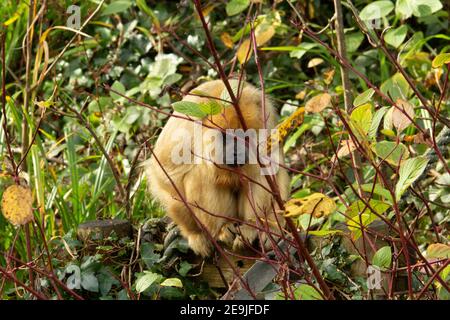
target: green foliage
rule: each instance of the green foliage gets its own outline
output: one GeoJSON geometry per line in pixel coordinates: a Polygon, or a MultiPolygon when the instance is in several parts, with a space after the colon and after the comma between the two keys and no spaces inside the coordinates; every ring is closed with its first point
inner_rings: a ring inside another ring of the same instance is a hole
{"type": "MultiPolygon", "coordinates": [[[[153,144],[172,111],[199,118],[220,114],[224,108],[232,108],[230,93],[224,89],[219,100],[207,100],[203,103],[181,101],[186,89],[205,81],[219,78],[202,26],[192,3],[188,1],[115,0],[105,2],[91,21],[78,34],[66,29],[50,29],[66,26],[68,1],[57,1],[44,10],[45,19],[35,19],[27,71],[26,55],[21,54],[27,29],[29,6],[27,1],[4,0],[0,8],[0,32],[5,34],[6,93],[4,121],[8,134],[0,127],[0,196],[8,186],[17,182],[28,184],[33,192],[36,222],[43,226],[55,272],[60,280],[86,299],[179,299],[217,297],[217,293],[190,275],[199,273],[199,265],[181,259],[170,271],[164,270],[162,243],[141,243],[138,249],[134,240],[112,238],[92,248],[76,239],[75,232],[79,224],[92,219],[127,218],[137,229],[146,219],[166,214],[146,193],[146,182],[140,166],[149,156],[148,146],[153,144]],[[33,142],[16,176],[7,146],[11,146],[14,165],[21,160],[27,140],[33,142]],[[124,283],[122,267],[132,275],[124,283]]],[[[328,23],[335,13],[332,1],[268,1],[232,0],[205,4],[203,11],[225,72],[234,76],[230,83],[234,95],[238,96],[238,75],[259,87],[262,76],[265,90],[281,114],[280,124],[313,97],[325,94],[331,98],[325,109],[305,114],[304,121],[290,129],[282,146],[286,156],[285,163],[292,168],[291,198],[302,198],[321,192],[337,204],[337,208],[328,218],[298,217],[297,224],[326,243],[313,251],[313,257],[321,273],[340,298],[361,299],[370,297],[365,278],[353,274],[350,267],[357,261],[364,261],[387,270],[401,262],[390,250],[400,245],[367,246],[374,255],[372,259],[345,250],[339,239],[347,238],[356,243],[372,222],[394,223],[397,214],[421,251],[429,247],[432,259],[442,259],[448,240],[450,188],[448,137],[440,141],[437,155],[432,145],[448,123],[450,115],[450,98],[444,87],[450,63],[449,7],[441,0],[354,1],[355,11],[346,2],[343,7],[345,40],[348,64],[344,69],[350,80],[350,106],[345,106],[340,61],[324,44],[336,51],[336,29],[328,23]],[[245,19],[248,13],[256,32],[258,65],[252,48],[248,61],[237,56],[244,43],[250,44],[251,26],[245,19]],[[317,35],[315,39],[295,26],[295,13],[289,2],[295,7],[317,35]],[[348,230],[342,231],[339,224],[345,224],[348,230]],[[402,110],[414,121],[406,120],[402,110]]],[[[28,261],[25,235],[0,215],[0,266],[7,266],[6,254],[14,246],[15,256],[28,261]]],[[[322,299],[321,294],[309,284],[295,283],[292,290],[296,299],[322,299]]],[[[100,1],[79,1],[82,24],[96,8],[100,1]]],[[[0,292],[0,299],[17,299],[15,284],[6,280],[0,292]]],[[[36,231],[30,242],[34,252],[46,257],[41,234],[36,231]]],[[[433,279],[435,298],[450,299],[448,292],[433,279]]],[[[47,278],[42,277],[42,288],[52,299],[57,296],[47,278]]],[[[186,242],[178,241],[171,246],[179,252],[187,253],[186,242]]],[[[20,269],[15,273],[22,282],[29,284],[27,272],[20,269]]],[[[429,274],[416,273],[420,283],[428,283],[429,274]]],[[[450,271],[448,266],[440,274],[448,282],[450,271]]],[[[405,298],[403,292],[394,298],[405,298]]],[[[277,293],[275,298],[287,298],[277,293]]]]}

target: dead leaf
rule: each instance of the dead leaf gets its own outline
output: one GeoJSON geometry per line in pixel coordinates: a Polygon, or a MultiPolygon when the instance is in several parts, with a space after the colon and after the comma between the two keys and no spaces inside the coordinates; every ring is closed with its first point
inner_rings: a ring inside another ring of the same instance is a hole
{"type": "Polygon", "coordinates": [[[394,109],[392,112],[392,123],[395,128],[396,128],[398,133],[402,131],[412,123],[412,121],[403,113],[405,112],[412,120],[414,117],[414,106],[408,102],[404,100],[400,99],[397,99],[396,103],[398,107],[398,108],[394,107],[394,109]],[[403,110],[404,112],[401,111],[403,110]]]}
{"type": "Polygon", "coordinates": [[[331,83],[333,80],[335,73],[335,69],[331,69],[329,70],[324,72],[324,81],[327,85],[331,84],[331,83]]]}
{"type": "Polygon", "coordinates": [[[337,152],[337,158],[341,159],[342,158],[348,155],[355,150],[356,150],[356,147],[353,141],[354,140],[342,140],[341,143],[340,147],[337,152]]]}
{"type": "Polygon", "coordinates": [[[323,93],[316,96],[315,96],[309,100],[308,101],[305,106],[305,110],[308,112],[317,113],[322,111],[323,110],[331,104],[331,95],[327,93],[323,93]]]}
{"type": "Polygon", "coordinates": [[[305,100],[304,99],[306,95],[306,90],[301,90],[303,91],[298,92],[295,97],[295,99],[301,100],[305,100]]]}
{"type": "Polygon", "coordinates": [[[31,190],[27,187],[22,186],[18,185],[10,185],[4,192],[2,198],[2,211],[5,218],[15,225],[23,225],[33,220],[32,197],[31,190]]]}

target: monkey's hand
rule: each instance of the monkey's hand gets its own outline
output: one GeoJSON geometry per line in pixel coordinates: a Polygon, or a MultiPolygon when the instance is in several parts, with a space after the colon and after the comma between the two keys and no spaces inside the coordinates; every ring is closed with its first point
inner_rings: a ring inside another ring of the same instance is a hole
{"type": "Polygon", "coordinates": [[[189,246],[187,240],[181,236],[179,227],[172,223],[167,227],[168,231],[164,240],[163,250],[163,254],[159,261],[161,263],[169,268],[172,266],[179,257],[180,253],[187,253],[189,246]]]}

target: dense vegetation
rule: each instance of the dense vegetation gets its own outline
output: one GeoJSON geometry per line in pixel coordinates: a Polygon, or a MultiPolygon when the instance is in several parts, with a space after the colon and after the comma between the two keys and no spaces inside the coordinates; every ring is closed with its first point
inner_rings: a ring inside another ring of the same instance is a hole
{"type": "MultiPolygon", "coordinates": [[[[280,111],[280,134],[292,178],[291,195],[285,210],[301,230],[315,237],[316,245],[309,249],[314,263],[293,266],[279,259],[280,275],[266,289],[266,298],[324,299],[325,285],[336,299],[374,299],[365,269],[374,265],[387,281],[381,296],[391,299],[449,299],[450,274],[449,217],[450,199],[449,138],[450,5],[439,0],[326,1],[318,0],[246,0],[212,1],[200,1],[107,0],[76,1],[62,0],[2,0],[0,5],[1,63],[0,194],[3,198],[0,220],[0,299],[193,299],[216,298],[225,293],[198,279],[199,265],[179,258],[169,269],[162,263],[162,241],[144,242],[142,236],[165,212],[146,194],[146,182],[141,167],[175,103],[201,81],[221,78],[215,55],[228,77],[241,77],[265,90],[280,111]],[[79,224],[97,219],[130,219],[135,235],[124,239],[114,234],[91,245],[76,237],[79,224]],[[398,278],[406,279],[402,289],[397,288],[398,278]],[[352,268],[358,263],[363,266],[359,273],[352,268]],[[289,270],[301,279],[289,278],[289,270]],[[311,269],[318,269],[321,282],[311,269]],[[367,227],[377,223],[376,231],[367,227]],[[345,231],[336,226],[347,224],[345,231]]],[[[186,252],[187,248],[179,241],[177,251],[186,252]]]]}

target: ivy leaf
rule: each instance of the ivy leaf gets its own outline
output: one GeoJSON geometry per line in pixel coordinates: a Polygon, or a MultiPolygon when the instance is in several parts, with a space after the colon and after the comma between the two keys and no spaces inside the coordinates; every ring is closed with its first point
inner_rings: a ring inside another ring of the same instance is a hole
{"type": "Polygon", "coordinates": [[[141,293],[148,289],[155,281],[159,279],[160,276],[158,274],[147,271],[144,271],[144,273],[139,275],[137,280],[136,281],[136,289],[138,293],[141,293]]]}
{"type": "Polygon", "coordinates": [[[228,16],[232,16],[240,13],[246,9],[249,5],[250,4],[250,0],[232,0],[228,2],[226,6],[226,12],[228,16]]]}
{"type": "Polygon", "coordinates": [[[81,285],[85,290],[93,292],[98,292],[99,290],[99,284],[98,280],[93,272],[83,272],[81,275],[81,285]]]}
{"type": "Polygon", "coordinates": [[[189,101],[180,101],[172,104],[173,107],[175,111],[179,112],[186,115],[195,117],[199,118],[203,118],[207,115],[200,109],[200,105],[197,103],[189,101]]]}
{"type": "Polygon", "coordinates": [[[132,3],[128,0],[116,0],[106,6],[101,15],[104,16],[110,15],[122,12],[126,10],[130,7],[132,3]]]}
{"type": "Polygon", "coordinates": [[[169,278],[165,280],[159,285],[169,287],[177,287],[182,288],[183,286],[183,285],[180,279],[176,278],[169,278]]]}
{"type": "Polygon", "coordinates": [[[365,7],[363,9],[360,13],[360,19],[365,21],[369,20],[378,19],[382,18],[388,15],[394,8],[394,4],[390,1],[386,1],[382,0],[384,1],[375,1],[371,3],[365,7]]]}
{"type": "MultiPolygon", "coordinates": [[[[117,81],[115,81],[111,87],[111,89],[112,89],[125,96],[126,90],[124,86],[121,82],[117,81]]],[[[122,96],[111,91],[110,92],[110,96],[116,101],[123,98],[122,96]]]]}
{"type": "Polygon", "coordinates": [[[392,253],[391,248],[390,246],[387,246],[380,248],[374,255],[372,259],[372,264],[380,268],[389,268],[391,264],[392,260],[392,253]]]}
{"type": "Polygon", "coordinates": [[[405,161],[400,168],[399,175],[399,179],[396,185],[396,197],[397,201],[401,199],[402,194],[407,190],[424,171],[427,165],[429,160],[424,156],[419,156],[405,161]]]}
{"type": "Polygon", "coordinates": [[[385,35],[384,38],[385,42],[394,47],[397,48],[402,44],[406,37],[407,31],[407,25],[403,25],[397,28],[388,30],[385,35]]]}

